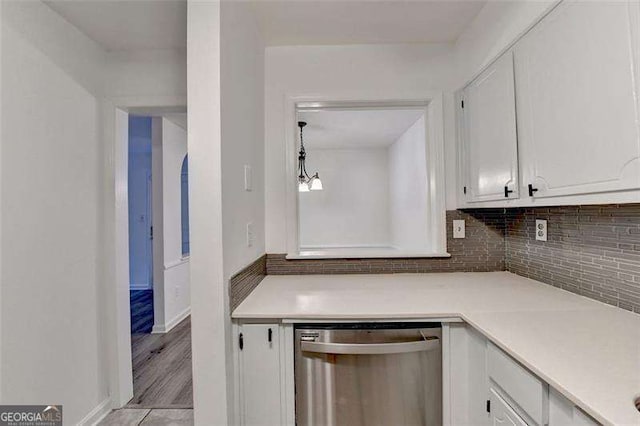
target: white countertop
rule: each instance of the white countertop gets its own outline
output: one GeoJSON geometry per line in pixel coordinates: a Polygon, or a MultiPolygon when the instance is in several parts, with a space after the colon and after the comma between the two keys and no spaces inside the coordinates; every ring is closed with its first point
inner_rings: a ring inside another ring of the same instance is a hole
{"type": "Polygon", "coordinates": [[[233,313],[233,318],[252,319],[407,319],[459,317],[471,325],[601,423],[616,425],[640,425],[640,414],[634,407],[634,398],[640,395],[640,315],[629,312],[506,272],[481,273],[441,273],[419,274],[267,276],[233,313]]]}

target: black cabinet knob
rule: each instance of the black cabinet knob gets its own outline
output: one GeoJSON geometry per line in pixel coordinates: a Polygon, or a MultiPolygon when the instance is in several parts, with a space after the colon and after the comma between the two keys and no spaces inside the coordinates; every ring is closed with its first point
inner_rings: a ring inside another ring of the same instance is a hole
{"type": "Polygon", "coordinates": [[[268,331],[268,342],[270,343],[272,342],[272,338],[273,332],[271,328],[269,328],[268,331]]]}
{"type": "Polygon", "coordinates": [[[532,184],[528,184],[528,192],[530,197],[533,197],[535,192],[539,191],[538,190],[538,188],[534,188],[532,184]]]}

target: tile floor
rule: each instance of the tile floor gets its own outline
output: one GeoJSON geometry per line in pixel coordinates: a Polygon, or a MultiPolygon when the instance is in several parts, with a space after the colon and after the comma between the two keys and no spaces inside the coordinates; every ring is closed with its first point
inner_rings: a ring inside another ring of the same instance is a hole
{"type": "Polygon", "coordinates": [[[98,424],[98,426],[189,426],[193,425],[193,409],[136,409],[124,408],[113,411],[98,424]]]}

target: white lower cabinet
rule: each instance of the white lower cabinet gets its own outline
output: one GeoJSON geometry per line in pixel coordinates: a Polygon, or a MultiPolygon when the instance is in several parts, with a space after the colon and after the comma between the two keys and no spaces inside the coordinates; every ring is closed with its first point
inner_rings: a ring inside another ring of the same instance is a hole
{"type": "Polygon", "coordinates": [[[244,324],[239,326],[237,338],[239,371],[239,382],[240,424],[248,426],[270,426],[284,424],[283,417],[281,399],[280,348],[280,331],[279,324],[244,324]]]}
{"type": "MultiPolygon", "coordinates": [[[[520,417],[526,419],[526,423],[540,426],[545,425],[548,421],[548,385],[530,372],[492,343],[487,342],[487,370],[489,386],[490,402],[495,394],[500,394],[503,399],[507,401],[515,412],[518,412],[520,417]]],[[[493,403],[489,408],[493,419],[493,403]]]]}
{"type": "Polygon", "coordinates": [[[450,407],[445,407],[445,413],[449,413],[449,421],[444,424],[451,426],[521,425],[538,426],[590,426],[599,424],[555,390],[471,327],[462,323],[450,324],[449,341],[449,368],[451,372],[449,385],[450,407]]]}
{"type": "Polygon", "coordinates": [[[498,393],[495,388],[490,388],[490,424],[493,426],[507,425],[516,426],[526,426],[527,424],[511,407],[498,393]]]}
{"type": "Polygon", "coordinates": [[[549,398],[549,426],[594,426],[599,424],[554,389],[551,388],[549,398]]]}
{"type": "MultiPolygon", "coordinates": [[[[443,425],[448,426],[591,426],[599,424],[563,396],[467,324],[459,322],[443,324],[443,425]]],[[[234,323],[234,336],[237,340],[235,363],[237,424],[244,426],[264,426],[295,425],[294,344],[293,324],[268,323],[234,323]]]]}

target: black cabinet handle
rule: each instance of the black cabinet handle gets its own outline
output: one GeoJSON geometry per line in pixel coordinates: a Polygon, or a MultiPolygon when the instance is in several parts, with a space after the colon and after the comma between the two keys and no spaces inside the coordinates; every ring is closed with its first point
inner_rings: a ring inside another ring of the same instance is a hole
{"type": "Polygon", "coordinates": [[[507,199],[509,196],[509,194],[513,192],[513,190],[509,190],[508,186],[505,186],[504,189],[504,195],[507,199]]]}
{"type": "Polygon", "coordinates": [[[539,191],[538,190],[538,188],[534,188],[532,184],[528,184],[528,192],[530,197],[533,197],[535,192],[539,191]]]}
{"type": "Polygon", "coordinates": [[[269,328],[268,331],[268,342],[270,343],[272,342],[272,338],[273,332],[271,328],[269,328]]]}
{"type": "Polygon", "coordinates": [[[239,346],[240,350],[243,350],[244,344],[243,334],[241,332],[239,335],[239,346]]]}

